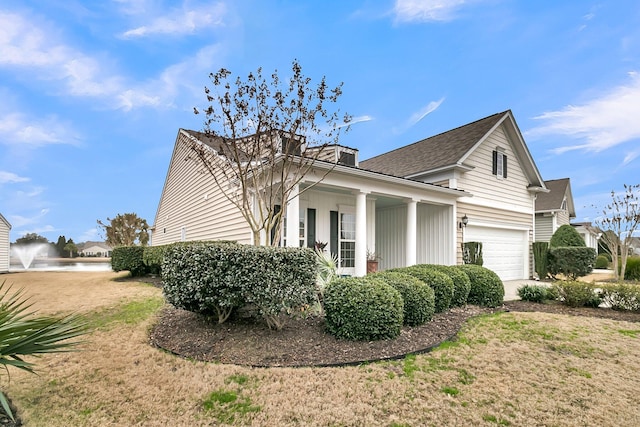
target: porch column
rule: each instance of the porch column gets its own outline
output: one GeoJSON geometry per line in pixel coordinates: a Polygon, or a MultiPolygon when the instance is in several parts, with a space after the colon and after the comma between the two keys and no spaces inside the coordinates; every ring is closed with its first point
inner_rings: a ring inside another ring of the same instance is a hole
{"type": "Polygon", "coordinates": [[[300,216],[299,209],[299,186],[295,185],[292,189],[290,196],[290,199],[286,206],[286,216],[287,220],[286,235],[286,247],[299,247],[299,220],[300,216]]]}
{"type": "Polygon", "coordinates": [[[411,266],[416,264],[417,255],[417,201],[412,199],[407,201],[407,212],[406,243],[406,266],[411,266]]]}
{"type": "Polygon", "coordinates": [[[367,224],[366,193],[362,192],[358,192],[356,195],[356,225],[355,260],[355,264],[354,275],[357,277],[365,276],[367,271],[367,262],[366,258],[367,244],[367,224]]]}

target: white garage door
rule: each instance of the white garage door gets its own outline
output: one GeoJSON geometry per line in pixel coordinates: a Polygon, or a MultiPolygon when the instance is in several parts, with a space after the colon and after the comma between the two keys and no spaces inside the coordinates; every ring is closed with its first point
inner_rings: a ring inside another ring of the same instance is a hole
{"type": "Polygon", "coordinates": [[[525,265],[528,265],[528,255],[527,232],[523,230],[517,230],[483,227],[468,225],[465,230],[464,242],[475,241],[483,242],[483,266],[497,273],[503,281],[508,280],[526,279],[528,274],[525,265]]]}

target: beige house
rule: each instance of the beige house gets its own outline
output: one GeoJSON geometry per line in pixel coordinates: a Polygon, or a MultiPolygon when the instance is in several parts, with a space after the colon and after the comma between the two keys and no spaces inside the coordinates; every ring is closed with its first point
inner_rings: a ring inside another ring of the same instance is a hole
{"type": "Polygon", "coordinates": [[[79,253],[84,256],[88,256],[90,257],[94,256],[109,257],[111,256],[112,248],[103,242],[86,241],[79,250],[79,253]]]}
{"type": "MultiPolygon", "coordinates": [[[[533,239],[535,198],[538,193],[547,191],[510,110],[509,110],[359,163],[357,150],[347,147],[331,146],[324,161],[318,161],[313,170],[298,186],[295,197],[283,207],[287,219],[295,218],[298,226],[285,228],[283,242],[288,246],[312,246],[316,242],[327,243],[327,249],[338,256],[341,273],[359,276],[366,274],[366,255],[368,251],[377,252],[383,269],[420,263],[453,264],[461,263],[461,245],[463,241],[481,241],[484,245],[484,265],[498,273],[503,280],[528,278],[530,274],[530,245],[533,239]],[[309,186],[317,182],[327,170],[332,170],[320,183],[304,191],[309,186]]],[[[178,241],[216,239],[235,240],[242,243],[252,243],[252,235],[240,212],[218,191],[212,176],[190,161],[188,143],[194,141],[216,152],[220,151],[215,142],[202,133],[180,129],[177,137],[154,223],[152,245],[160,245],[178,241]]]]}
{"type": "Polygon", "coordinates": [[[9,271],[10,263],[10,235],[11,225],[5,218],[1,213],[0,216],[0,273],[7,272],[9,271]]]}
{"type": "Polygon", "coordinates": [[[562,178],[564,179],[550,180],[545,181],[545,186],[549,189],[549,193],[542,193],[537,197],[535,205],[535,241],[549,242],[551,237],[560,226],[570,224],[570,221],[576,217],[570,182],[570,178],[562,178]]]}

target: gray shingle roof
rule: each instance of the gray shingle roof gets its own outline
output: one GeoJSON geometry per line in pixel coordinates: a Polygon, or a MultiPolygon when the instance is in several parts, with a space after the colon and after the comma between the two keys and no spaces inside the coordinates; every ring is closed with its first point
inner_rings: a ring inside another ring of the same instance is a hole
{"type": "Polygon", "coordinates": [[[542,193],[538,194],[535,204],[535,210],[541,212],[556,210],[561,209],[563,200],[564,200],[570,182],[570,178],[562,178],[564,179],[551,180],[545,181],[545,185],[550,191],[547,193],[542,193]]]}
{"type": "Polygon", "coordinates": [[[423,172],[454,165],[503,118],[509,111],[504,111],[457,128],[425,139],[414,143],[360,162],[360,168],[401,177],[409,176],[423,172]]]}

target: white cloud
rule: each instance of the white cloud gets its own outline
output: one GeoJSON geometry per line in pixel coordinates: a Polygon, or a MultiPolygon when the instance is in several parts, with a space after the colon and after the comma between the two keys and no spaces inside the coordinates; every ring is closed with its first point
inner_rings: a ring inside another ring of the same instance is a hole
{"type": "Polygon", "coordinates": [[[187,58],[183,61],[172,65],[163,70],[158,77],[136,87],[122,92],[117,96],[117,107],[126,111],[141,107],[165,107],[174,106],[174,100],[179,97],[186,97],[205,100],[203,88],[208,74],[217,64],[221,63],[222,52],[221,45],[213,44],[202,47],[194,56],[187,58]]]}
{"type": "MultiPolygon", "coordinates": [[[[31,224],[37,223],[47,215],[50,209],[41,209],[39,212],[28,217],[19,215],[10,215],[9,221],[12,225],[12,226],[16,228],[25,226],[31,224]]],[[[34,232],[33,230],[28,232],[34,232]]]]}
{"type": "Polygon", "coordinates": [[[25,115],[21,113],[12,113],[0,116],[0,144],[24,147],[37,147],[52,144],[70,144],[74,145],[79,143],[80,138],[68,123],[63,123],[55,116],[49,116],[41,119],[29,118],[25,115]]]}
{"type": "Polygon", "coordinates": [[[81,235],[78,240],[78,242],[95,241],[99,239],[99,230],[95,227],[88,230],[84,231],[81,235]]]}
{"type": "Polygon", "coordinates": [[[105,61],[83,53],[59,41],[55,35],[57,31],[45,22],[38,22],[36,17],[28,18],[16,13],[0,12],[0,28],[4,28],[0,35],[0,67],[19,67],[33,72],[34,76],[41,80],[56,80],[66,83],[66,93],[76,96],[89,96],[94,97],[109,96],[118,91],[122,85],[122,78],[108,72],[108,65],[105,61]]]}
{"type": "Polygon", "coordinates": [[[420,110],[412,115],[409,119],[407,125],[409,127],[413,126],[419,122],[425,117],[437,109],[441,105],[445,98],[442,98],[436,101],[432,101],[420,110]]]}
{"type": "Polygon", "coordinates": [[[158,34],[170,34],[175,35],[192,34],[204,28],[224,25],[222,18],[227,10],[223,3],[217,3],[209,5],[205,5],[201,7],[188,10],[172,10],[167,14],[153,18],[149,23],[127,31],[122,34],[123,38],[143,37],[158,34]]]}
{"type": "Polygon", "coordinates": [[[623,161],[622,166],[626,166],[627,165],[637,158],[640,154],[640,151],[633,151],[635,152],[631,152],[627,153],[623,161]]]}
{"type": "Polygon", "coordinates": [[[26,182],[30,180],[30,179],[26,177],[22,177],[14,173],[6,171],[1,171],[0,169],[0,184],[11,183],[15,183],[26,182]]]}
{"type": "Polygon", "coordinates": [[[393,13],[394,12],[397,22],[421,22],[444,21],[449,21],[455,18],[456,12],[464,5],[471,2],[468,0],[396,0],[393,13]]]}
{"type": "Polygon", "coordinates": [[[600,152],[640,137],[640,106],[640,78],[636,72],[629,73],[631,80],[628,84],[613,88],[608,93],[577,106],[569,105],[558,111],[546,112],[534,118],[543,122],[543,124],[530,130],[525,134],[533,138],[539,138],[546,135],[559,135],[581,140],[578,144],[559,147],[552,151],[558,154],[574,150],[580,150],[600,152]]]}

